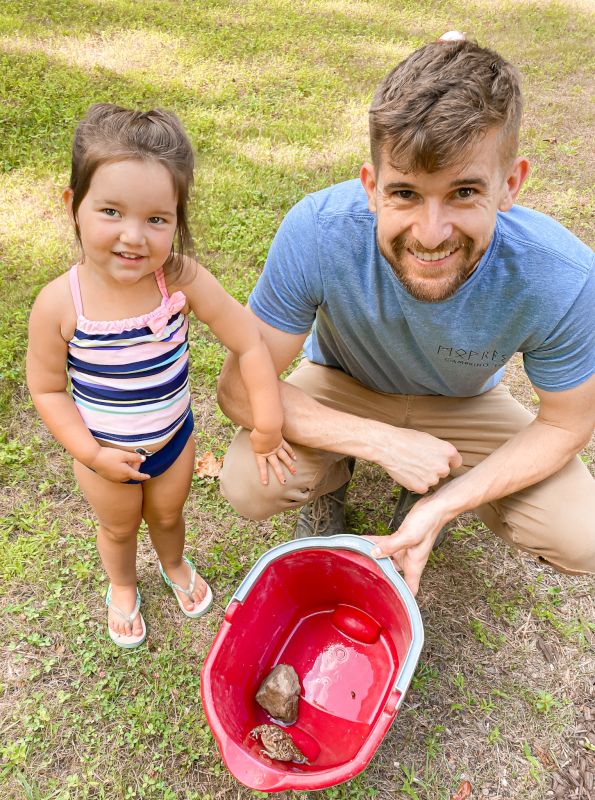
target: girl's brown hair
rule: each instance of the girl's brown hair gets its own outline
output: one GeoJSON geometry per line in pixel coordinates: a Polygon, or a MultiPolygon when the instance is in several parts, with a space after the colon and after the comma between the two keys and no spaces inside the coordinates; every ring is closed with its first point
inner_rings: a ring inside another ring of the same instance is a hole
{"type": "Polygon", "coordinates": [[[176,245],[164,266],[167,274],[174,280],[180,276],[184,254],[193,254],[193,244],[188,222],[187,203],[193,179],[194,158],[191,144],[180,122],[175,114],[158,109],[145,112],[127,109],[113,104],[100,103],[90,107],[86,115],[76,128],[73,142],[70,185],[72,192],[72,209],[76,236],[80,246],[81,240],[77,217],[77,211],[88,190],[95,171],[104,164],[127,160],[151,160],[162,164],[171,174],[177,199],[177,216],[176,245]]]}

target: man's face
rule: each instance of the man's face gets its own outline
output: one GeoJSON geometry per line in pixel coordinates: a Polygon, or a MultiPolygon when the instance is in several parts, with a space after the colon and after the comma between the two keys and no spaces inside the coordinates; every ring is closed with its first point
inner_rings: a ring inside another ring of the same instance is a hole
{"type": "Polygon", "coordinates": [[[505,211],[510,209],[528,171],[526,159],[518,158],[507,168],[501,165],[498,131],[492,130],[466,154],[466,159],[452,167],[431,173],[400,173],[383,155],[377,174],[372,164],[362,166],[361,179],[368,196],[369,209],[377,214],[377,241],[381,252],[406,290],[416,299],[429,302],[438,302],[451,296],[469,277],[487,249],[493,234],[498,210],[505,211]]]}

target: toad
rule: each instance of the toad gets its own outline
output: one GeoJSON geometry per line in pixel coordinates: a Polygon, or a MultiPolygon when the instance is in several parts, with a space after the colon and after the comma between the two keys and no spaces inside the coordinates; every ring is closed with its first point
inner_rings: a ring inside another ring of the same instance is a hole
{"type": "Polygon", "coordinates": [[[290,736],[280,728],[274,725],[268,724],[262,724],[254,728],[250,733],[250,737],[256,739],[260,738],[262,744],[264,748],[261,752],[272,759],[282,761],[293,761],[301,764],[305,764],[309,763],[305,756],[297,747],[290,736]]]}

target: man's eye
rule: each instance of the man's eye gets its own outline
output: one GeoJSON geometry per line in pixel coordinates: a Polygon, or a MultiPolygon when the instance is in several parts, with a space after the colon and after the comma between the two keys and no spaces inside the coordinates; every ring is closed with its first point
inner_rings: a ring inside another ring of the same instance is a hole
{"type": "Polygon", "coordinates": [[[457,192],[457,196],[462,199],[467,199],[473,196],[476,192],[476,190],[470,187],[462,187],[457,192]]]}
{"type": "Polygon", "coordinates": [[[394,195],[397,199],[406,200],[412,200],[414,193],[410,190],[399,190],[394,193],[394,195]]]}

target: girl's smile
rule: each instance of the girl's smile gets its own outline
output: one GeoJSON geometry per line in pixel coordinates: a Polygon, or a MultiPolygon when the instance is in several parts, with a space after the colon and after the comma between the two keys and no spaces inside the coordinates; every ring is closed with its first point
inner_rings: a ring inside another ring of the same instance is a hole
{"type": "Polygon", "coordinates": [[[141,260],[146,256],[138,255],[126,252],[120,252],[114,251],[114,255],[121,257],[125,261],[139,261],[141,260]]]}
{"type": "MultiPolygon", "coordinates": [[[[166,167],[154,160],[129,160],[99,165],[93,176],[87,193],[81,202],[77,214],[84,256],[83,263],[98,271],[102,277],[124,283],[135,282],[163,266],[170,256],[177,223],[177,199],[171,174],[166,167]]],[[[70,211],[72,203],[72,192],[66,189],[65,199],[70,211]]]]}

